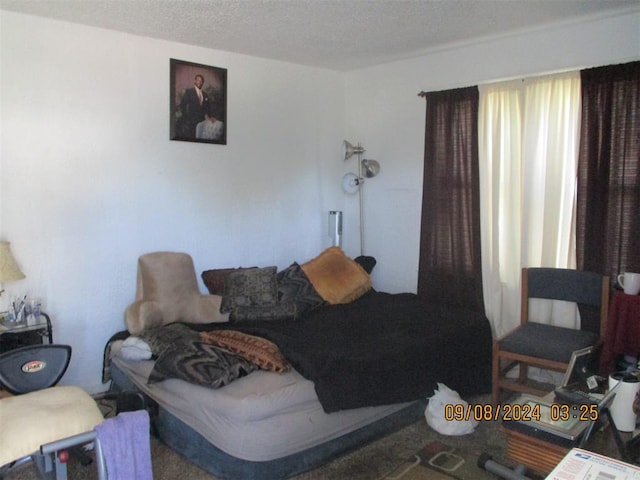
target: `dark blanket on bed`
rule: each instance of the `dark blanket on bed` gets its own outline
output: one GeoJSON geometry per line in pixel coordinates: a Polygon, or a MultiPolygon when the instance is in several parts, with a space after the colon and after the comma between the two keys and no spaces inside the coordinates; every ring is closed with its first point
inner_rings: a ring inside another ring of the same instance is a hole
{"type": "Polygon", "coordinates": [[[223,324],[216,328],[232,328],[269,339],[276,344],[291,363],[303,376],[314,382],[317,395],[326,412],[359,407],[397,403],[427,398],[432,395],[439,381],[464,395],[490,392],[492,337],[488,320],[482,315],[471,311],[425,303],[412,293],[394,294],[371,292],[349,304],[323,306],[295,321],[273,321],[248,324],[223,324]]]}

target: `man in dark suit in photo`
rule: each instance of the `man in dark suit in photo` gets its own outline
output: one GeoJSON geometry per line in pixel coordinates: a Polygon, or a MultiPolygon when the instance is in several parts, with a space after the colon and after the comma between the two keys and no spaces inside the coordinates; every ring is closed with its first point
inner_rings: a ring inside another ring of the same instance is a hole
{"type": "Polygon", "coordinates": [[[177,127],[180,137],[196,139],[196,125],[210,116],[211,106],[209,97],[203,89],[204,81],[204,76],[200,74],[196,74],[194,81],[194,87],[186,89],[184,94],[180,102],[179,108],[181,115],[177,122],[177,127]]]}

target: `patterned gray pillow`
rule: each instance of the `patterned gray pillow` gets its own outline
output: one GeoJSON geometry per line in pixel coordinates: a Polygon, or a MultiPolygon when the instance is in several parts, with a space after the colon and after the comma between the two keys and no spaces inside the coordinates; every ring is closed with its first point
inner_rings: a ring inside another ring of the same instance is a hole
{"type": "Polygon", "coordinates": [[[296,318],[303,314],[304,312],[309,311],[325,303],[324,299],[319,295],[298,263],[294,262],[287,268],[277,274],[279,302],[283,304],[292,303],[296,305],[296,318]]]}
{"type": "Polygon", "coordinates": [[[276,304],[278,297],[276,272],[277,274],[277,267],[271,266],[269,267],[259,268],[243,270],[231,273],[225,279],[224,293],[221,302],[220,312],[225,313],[230,312],[238,307],[267,306],[276,304]]]}
{"type": "Polygon", "coordinates": [[[149,384],[159,382],[169,378],[178,378],[199,385],[211,388],[219,388],[228,384],[238,378],[245,376],[259,367],[229,352],[215,346],[199,342],[184,343],[184,344],[164,351],[156,361],[148,379],[149,384]]]}
{"type": "Polygon", "coordinates": [[[229,320],[233,323],[246,323],[294,319],[297,317],[297,308],[295,303],[291,302],[279,303],[275,305],[264,306],[238,307],[233,310],[230,314],[229,320]]]}
{"type": "Polygon", "coordinates": [[[195,331],[183,324],[179,323],[175,323],[143,330],[138,336],[149,345],[152,355],[156,357],[160,356],[166,350],[182,342],[195,341],[199,339],[199,333],[195,331]]]}

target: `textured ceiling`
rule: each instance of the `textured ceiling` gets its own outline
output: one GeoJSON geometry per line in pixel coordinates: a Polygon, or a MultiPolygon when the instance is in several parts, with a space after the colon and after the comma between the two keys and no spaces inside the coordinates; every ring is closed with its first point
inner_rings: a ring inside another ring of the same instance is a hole
{"type": "Polygon", "coordinates": [[[210,48],[338,70],[349,70],[422,54],[435,49],[543,27],[550,24],[562,24],[592,17],[598,17],[640,8],[640,0],[171,0],[0,0],[0,8],[4,9],[210,48]]]}

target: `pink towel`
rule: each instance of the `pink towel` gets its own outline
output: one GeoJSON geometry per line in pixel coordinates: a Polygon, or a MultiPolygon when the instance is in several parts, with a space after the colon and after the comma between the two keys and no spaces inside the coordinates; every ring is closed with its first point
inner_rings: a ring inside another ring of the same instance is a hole
{"type": "Polygon", "coordinates": [[[102,448],[109,480],[153,480],[151,461],[149,433],[150,428],[149,416],[146,410],[135,411],[119,413],[116,417],[107,419],[95,427],[96,432],[102,448]]]}

